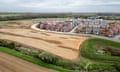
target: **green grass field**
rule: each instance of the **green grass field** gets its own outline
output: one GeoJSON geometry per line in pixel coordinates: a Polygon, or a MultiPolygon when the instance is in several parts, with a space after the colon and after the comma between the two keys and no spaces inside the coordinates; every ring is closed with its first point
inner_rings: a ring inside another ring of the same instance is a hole
{"type": "Polygon", "coordinates": [[[113,70],[115,70],[115,69],[119,72],[120,70],[120,57],[118,56],[113,56],[109,53],[106,53],[106,52],[103,54],[98,54],[96,53],[98,49],[99,50],[106,49],[107,47],[111,47],[112,49],[116,49],[120,50],[120,44],[119,42],[115,42],[108,40],[101,39],[97,38],[90,38],[84,42],[80,47],[80,54],[81,60],[88,63],[89,64],[90,64],[88,68],[88,69],[92,70],[101,68],[102,69],[104,70],[105,69],[109,70],[111,72],[117,72],[113,70]]]}
{"type": "Polygon", "coordinates": [[[19,16],[23,14],[0,14],[0,16],[4,17],[9,16],[19,16]]]}
{"type": "Polygon", "coordinates": [[[96,52],[97,50],[106,49],[107,47],[116,48],[120,50],[120,43],[119,42],[115,42],[107,40],[95,38],[91,38],[87,40],[82,44],[80,52],[80,55],[86,58],[96,61],[106,62],[110,63],[114,63],[118,62],[119,64],[120,60],[120,57],[118,56],[111,56],[110,54],[106,53],[102,55],[100,54],[96,54],[96,52]]]}
{"type": "Polygon", "coordinates": [[[33,19],[21,20],[15,20],[9,21],[11,20],[7,21],[0,21],[0,25],[4,25],[2,26],[9,24],[14,24],[18,22],[25,23],[36,23],[42,21],[55,21],[56,20],[61,21],[59,20],[63,21],[67,19],[65,18],[35,18],[37,19],[33,19]]]}

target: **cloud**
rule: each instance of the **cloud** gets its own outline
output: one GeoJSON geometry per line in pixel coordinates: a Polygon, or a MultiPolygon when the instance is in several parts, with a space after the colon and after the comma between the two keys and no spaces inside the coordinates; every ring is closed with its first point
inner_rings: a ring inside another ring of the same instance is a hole
{"type": "Polygon", "coordinates": [[[20,0],[0,0],[0,3],[10,3],[8,4],[12,3],[15,3],[19,1],[20,0]]]}
{"type": "Polygon", "coordinates": [[[39,0],[41,1],[35,0],[32,2],[28,2],[20,4],[18,5],[22,7],[35,8],[53,8],[51,9],[60,8],[64,8],[62,9],[71,8],[83,6],[90,6],[90,5],[94,6],[98,5],[96,6],[101,5],[113,5],[120,4],[120,1],[112,0],[108,2],[105,1],[107,0],[56,0],[58,1],[54,0],[49,0],[51,1],[47,0],[41,0],[43,1],[39,0]]]}
{"type": "Polygon", "coordinates": [[[94,12],[98,11],[102,11],[106,12],[111,11],[111,12],[120,10],[119,5],[120,7],[120,0],[108,0],[110,1],[106,0],[0,0],[0,7],[4,7],[2,8],[0,8],[1,10],[5,9],[9,9],[10,11],[10,9],[27,11],[35,11],[42,12],[40,11],[49,12],[53,12],[51,11],[56,12],[54,11],[61,12],[59,11],[64,12],[76,12],[74,11],[79,12],[87,11],[89,12],[93,11],[94,12]]]}
{"type": "Polygon", "coordinates": [[[59,1],[51,0],[52,1],[47,0],[46,1],[42,1],[41,3],[41,1],[37,1],[25,3],[19,4],[19,6],[24,7],[29,7],[33,8],[31,7],[36,8],[61,8],[59,7],[63,8],[68,7],[69,3],[68,5],[69,0],[68,2],[57,0],[59,1]]]}

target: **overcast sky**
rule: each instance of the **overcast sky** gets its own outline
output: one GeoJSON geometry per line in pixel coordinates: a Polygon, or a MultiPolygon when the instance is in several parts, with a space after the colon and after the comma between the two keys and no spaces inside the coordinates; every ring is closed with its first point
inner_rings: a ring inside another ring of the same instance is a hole
{"type": "Polygon", "coordinates": [[[120,0],[0,0],[0,12],[112,12],[116,13],[114,12],[120,13],[120,0]]]}

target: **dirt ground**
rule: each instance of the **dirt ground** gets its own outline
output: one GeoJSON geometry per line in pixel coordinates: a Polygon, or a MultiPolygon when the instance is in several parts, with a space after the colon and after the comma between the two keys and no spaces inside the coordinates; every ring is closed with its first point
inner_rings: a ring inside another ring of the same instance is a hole
{"type": "Polygon", "coordinates": [[[36,19],[32,19],[24,20],[20,20],[6,21],[0,21],[0,28],[11,28],[15,29],[17,28],[21,28],[24,29],[22,28],[29,29],[32,24],[42,21],[54,21],[58,20],[59,21],[63,21],[67,19],[65,18],[38,18],[36,19]]]}
{"type": "Polygon", "coordinates": [[[75,60],[79,58],[79,47],[82,43],[82,42],[88,38],[88,37],[75,36],[67,35],[56,34],[52,33],[40,32],[28,29],[0,29],[0,32],[3,32],[1,33],[0,34],[0,38],[5,39],[11,40],[14,41],[30,46],[35,48],[44,50],[48,52],[50,52],[63,58],[71,60],[75,60]]]}
{"type": "Polygon", "coordinates": [[[11,56],[7,54],[1,53],[0,51],[0,72],[56,72],[56,71],[49,69],[38,66],[33,64],[20,59],[13,56],[11,56]]]}

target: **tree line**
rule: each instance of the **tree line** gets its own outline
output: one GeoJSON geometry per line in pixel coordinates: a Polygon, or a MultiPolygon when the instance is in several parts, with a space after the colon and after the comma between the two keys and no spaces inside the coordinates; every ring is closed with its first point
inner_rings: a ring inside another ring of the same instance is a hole
{"type": "Polygon", "coordinates": [[[20,20],[29,19],[42,18],[64,18],[71,17],[71,19],[74,15],[74,18],[80,18],[89,19],[90,17],[94,17],[99,19],[112,20],[120,20],[120,15],[116,16],[117,15],[108,15],[110,16],[106,15],[102,15],[96,14],[91,15],[87,14],[86,15],[84,14],[72,14],[70,13],[66,14],[62,13],[64,14],[60,13],[62,14],[56,14],[58,13],[54,14],[55,13],[50,14],[44,13],[45,14],[41,14],[33,13],[35,14],[27,13],[26,14],[22,14],[14,16],[15,15],[11,16],[0,16],[0,21],[4,21],[13,20],[20,20]]]}

